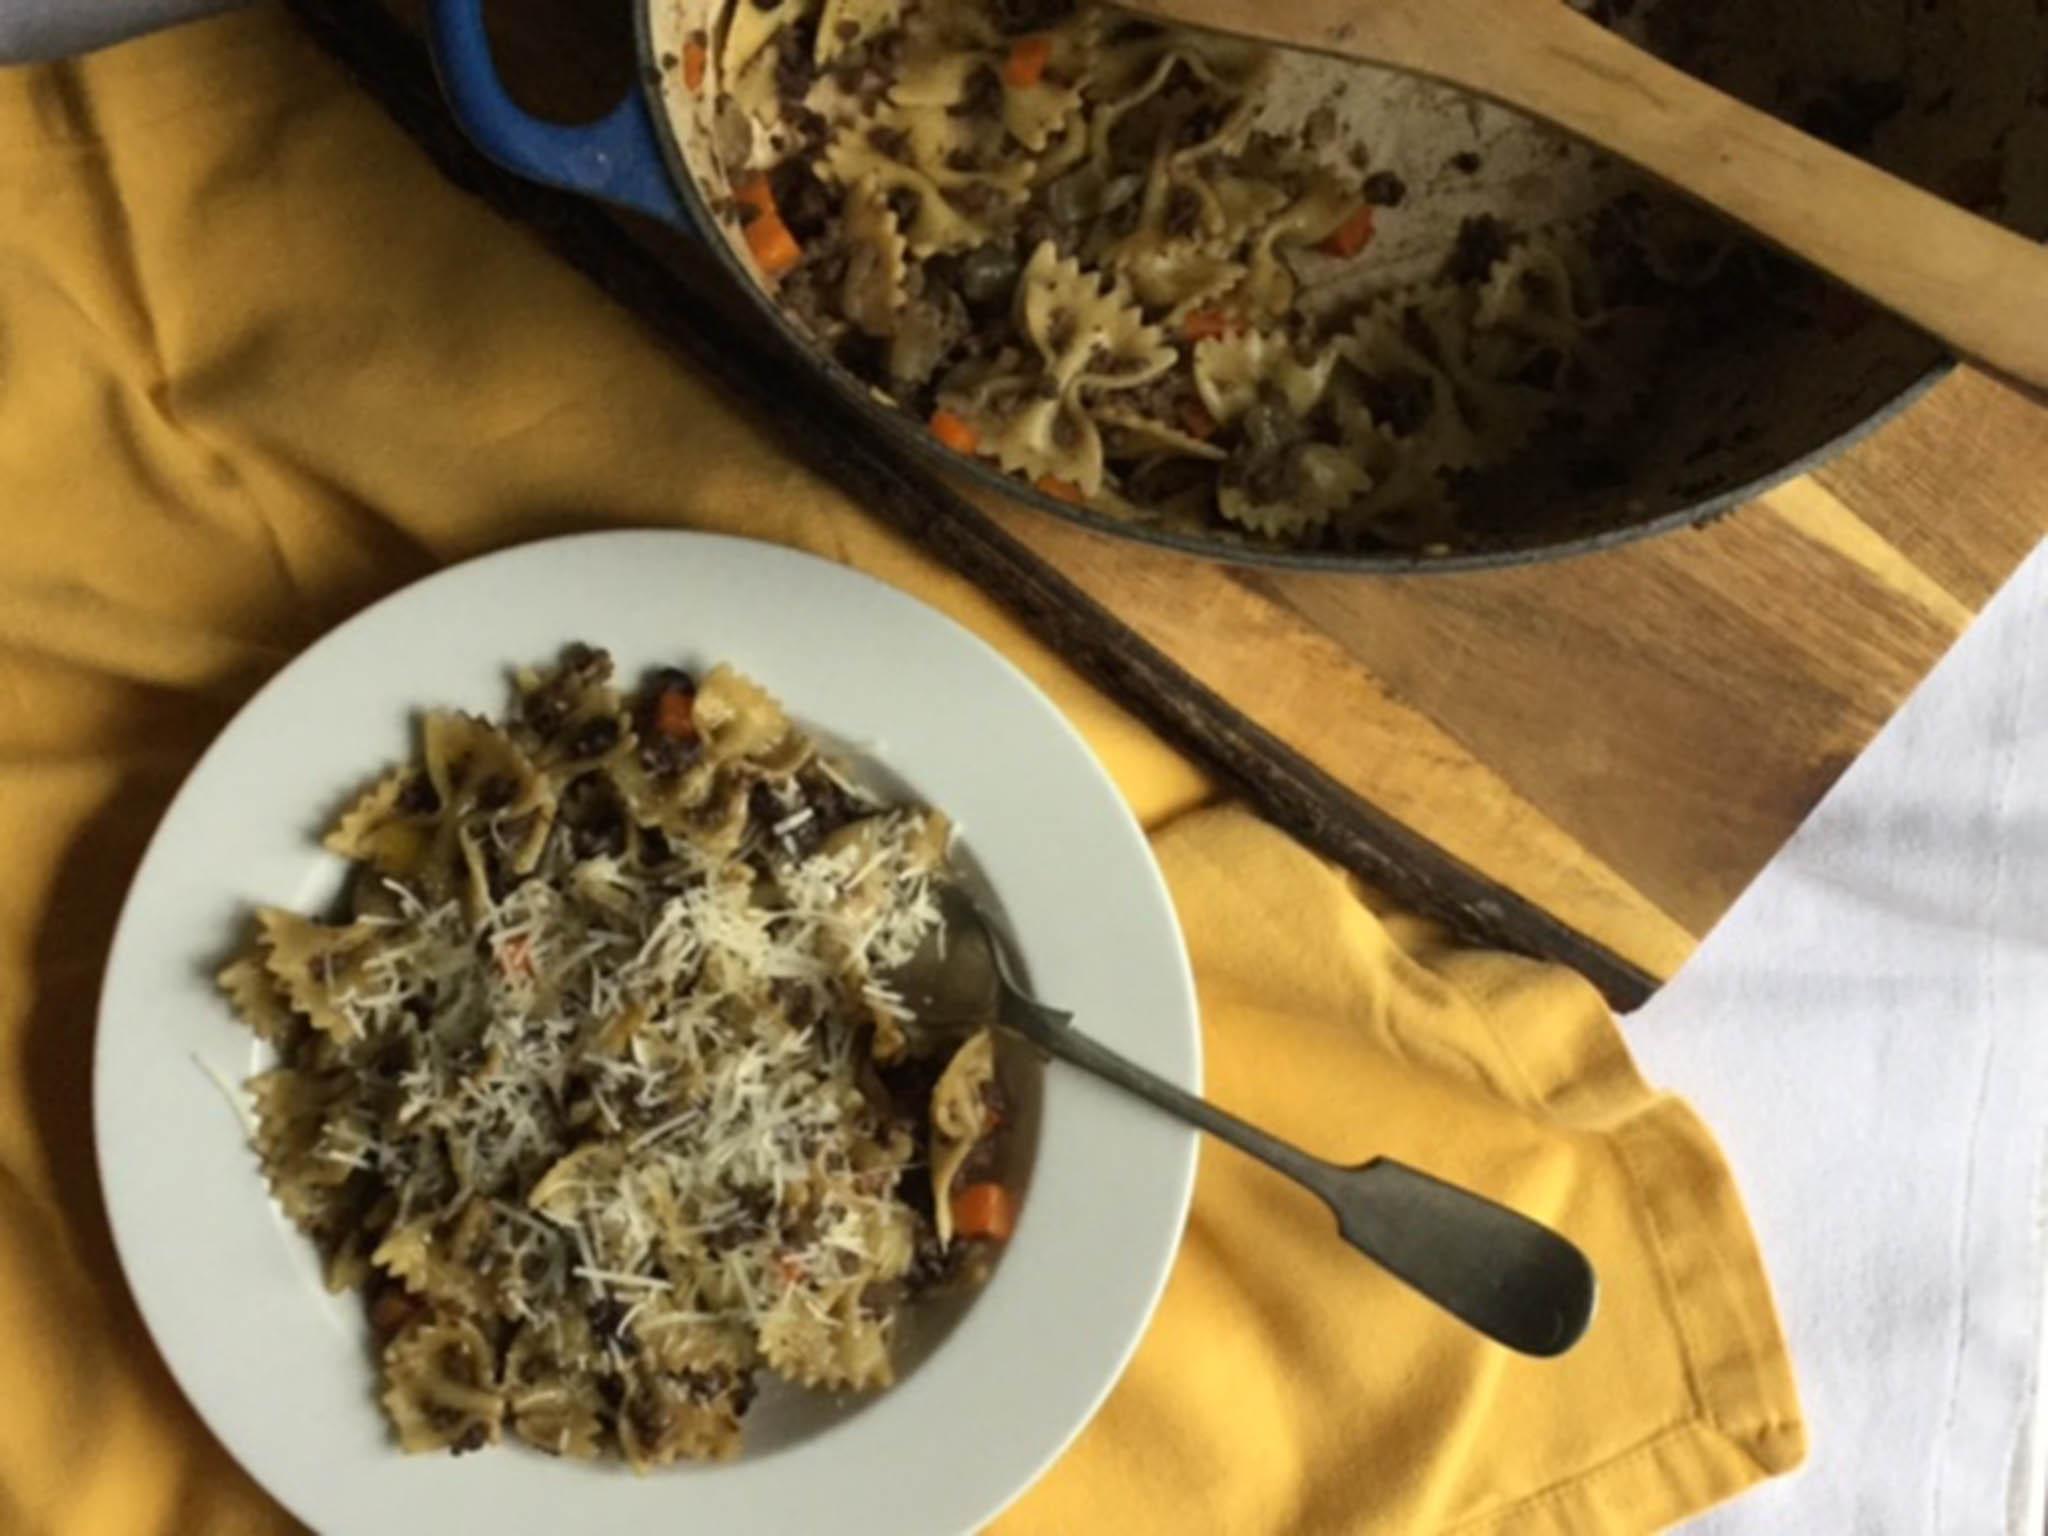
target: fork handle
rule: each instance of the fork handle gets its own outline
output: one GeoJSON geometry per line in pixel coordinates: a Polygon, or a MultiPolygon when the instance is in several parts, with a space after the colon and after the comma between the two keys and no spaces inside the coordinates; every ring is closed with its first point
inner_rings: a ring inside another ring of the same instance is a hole
{"type": "Polygon", "coordinates": [[[1049,1054],[1122,1088],[1167,1113],[1212,1134],[1308,1189],[1332,1208],[1345,1242],[1487,1337],[1525,1354],[1558,1355],[1577,1341],[1591,1320],[1597,1289],[1593,1268],[1582,1252],[1561,1235],[1512,1210],[1387,1158],[1350,1169],[1324,1161],[1177,1086],[1071,1027],[1070,1016],[1004,989],[1000,1022],[1049,1054]]]}
{"type": "Polygon", "coordinates": [[[1248,1123],[1172,1083],[1070,1026],[1070,1015],[1007,992],[1002,1000],[1001,1023],[1051,1055],[1126,1090],[1168,1114],[1216,1136],[1329,1201],[1325,1185],[1329,1175],[1343,1171],[1248,1123]]]}

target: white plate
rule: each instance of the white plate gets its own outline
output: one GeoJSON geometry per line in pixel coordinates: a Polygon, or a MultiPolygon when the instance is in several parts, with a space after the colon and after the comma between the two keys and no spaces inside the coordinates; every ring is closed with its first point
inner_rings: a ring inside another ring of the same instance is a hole
{"type": "Polygon", "coordinates": [[[367,773],[410,750],[410,720],[422,705],[500,709],[510,664],[546,658],[571,638],[610,647],[628,676],[645,665],[730,660],[778,694],[802,722],[854,743],[961,824],[963,847],[993,887],[1038,988],[1107,1042],[1190,1089],[1199,1081],[1199,1037],[1191,976],[1167,894],[1140,829],[1083,742],[1027,680],[993,651],[926,607],[845,568],[768,546],[689,533],[601,534],[527,545],[444,572],[381,603],[325,637],[258,694],[206,754],[164,818],[129,894],[108,962],[96,1047],[95,1114],[102,1181],[122,1264],[149,1327],[182,1387],[231,1452],[285,1505],[323,1532],[546,1533],[615,1529],[907,1536],[970,1530],[990,1518],[1059,1455],[1109,1390],[1147,1324],[1182,1232],[1195,1161],[1192,1134],[1062,1066],[1046,1069],[1038,1146],[1016,1234],[993,1278],[933,1351],[890,1391],[830,1411],[727,1465],[634,1475],[508,1447],[464,1457],[400,1455],[380,1418],[359,1299],[324,1293],[308,1246],[275,1211],[217,1079],[240,1080],[254,1063],[253,1045],[208,980],[256,901],[305,906],[334,891],[339,867],[315,842],[326,817],[367,773]]]}

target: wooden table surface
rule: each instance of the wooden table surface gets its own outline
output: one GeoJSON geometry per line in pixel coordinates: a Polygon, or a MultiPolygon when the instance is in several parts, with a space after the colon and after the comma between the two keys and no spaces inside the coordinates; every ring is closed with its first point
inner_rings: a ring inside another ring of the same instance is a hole
{"type": "Polygon", "coordinates": [[[1985,378],[1960,372],[1849,454],[1710,527],[1560,564],[1467,575],[1376,580],[1234,570],[1101,539],[1020,511],[998,512],[1003,525],[1201,681],[1355,795],[1655,977],[1669,976],[2048,529],[2048,416],[1985,378]]]}
{"type": "MultiPolygon", "coordinates": [[[[1573,561],[1451,577],[1339,577],[1232,568],[1102,537],[952,485],[897,460],[791,357],[687,242],[587,202],[521,184],[478,158],[446,117],[419,41],[419,0],[293,0],[304,22],[452,176],[534,230],[733,393],[806,427],[790,446],[1007,602],[1077,663],[1323,851],[1476,934],[1573,963],[1626,1006],[1670,976],[2048,528],[2048,416],[1983,377],[1958,372],[1847,455],[1712,526],[1573,561]]],[[[492,12],[502,67],[518,95],[564,119],[596,115],[632,80],[626,7],[504,0],[492,12]]]]}

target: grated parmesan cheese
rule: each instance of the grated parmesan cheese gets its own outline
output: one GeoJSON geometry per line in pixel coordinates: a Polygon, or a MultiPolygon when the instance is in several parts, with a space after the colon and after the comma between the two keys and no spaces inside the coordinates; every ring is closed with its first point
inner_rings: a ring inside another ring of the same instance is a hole
{"type": "MultiPolygon", "coordinates": [[[[352,936],[308,955],[308,977],[334,1015],[312,1064],[323,1094],[305,1128],[272,1134],[225,1088],[264,1156],[323,1192],[369,1180],[386,1199],[377,1239],[405,1228],[423,1272],[472,1278],[500,1309],[487,1329],[551,1327],[603,1303],[603,1340],[575,1346],[592,1368],[632,1380],[625,1345],[644,1331],[702,1328],[745,1340],[792,1307],[824,1329],[880,1326],[848,1302],[870,1281],[900,1275],[909,1213],[894,1191],[923,1129],[892,1124],[860,1088],[873,1020],[911,1021],[915,1013],[887,978],[939,928],[928,812],[882,806],[830,762],[805,759],[856,812],[852,824],[799,838],[822,817],[796,774],[731,764],[750,808],[737,850],[715,854],[673,830],[658,861],[641,857],[648,817],[595,855],[556,821],[533,843],[497,813],[462,822],[462,764],[428,764],[430,780],[452,803],[439,848],[455,867],[436,878],[381,878],[389,909],[336,932],[352,936]],[[527,873],[503,879],[515,843],[538,855],[527,873]],[[874,1233],[898,1232],[886,1272],[874,1233]],[[490,862],[490,890],[466,861],[490,862]]],[[[533,773],[557,776],[520,814],[554,817],[567,779],[589,770],[534,750],[533,773]]],[[[471,751],[493,728],[463,716],[471,751]]]]}

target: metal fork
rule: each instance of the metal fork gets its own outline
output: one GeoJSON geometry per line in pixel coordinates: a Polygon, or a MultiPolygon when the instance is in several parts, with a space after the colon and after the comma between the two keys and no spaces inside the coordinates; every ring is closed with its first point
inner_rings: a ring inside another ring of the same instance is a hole
{"type": "Polygon", "coordinates": [[[1037,1002],[1017,984],[1002,943],[979,905],[959,886],[948,884],[938,889],[943,923],[894,980],[925,1033],[957,1034],[993,1021],[1052,1056],[1074,1065],[1221,1139],[1316,1194],[1334,1211],[1343,1240],[1467,1324],[1512,1349],[1535,1356],[1559,1355],[1582,1337],[1594,1311],[1598,1283],[1587,1257],[1562,1235],[1512,1210],[1389,1158],[1376,1158],[1352,1168],[1323,1161],[1168,1082],[1073,1028],[1071,1015],[1037,1002]]]}

